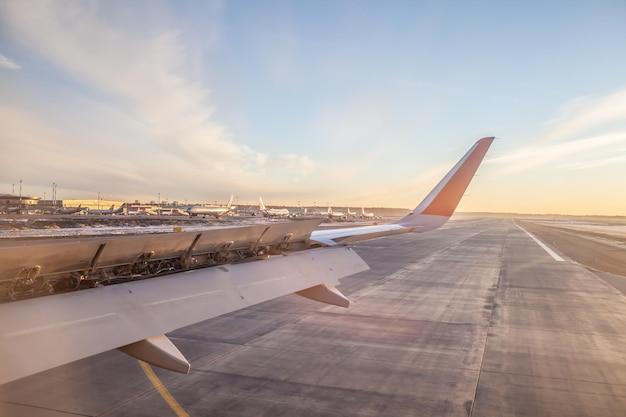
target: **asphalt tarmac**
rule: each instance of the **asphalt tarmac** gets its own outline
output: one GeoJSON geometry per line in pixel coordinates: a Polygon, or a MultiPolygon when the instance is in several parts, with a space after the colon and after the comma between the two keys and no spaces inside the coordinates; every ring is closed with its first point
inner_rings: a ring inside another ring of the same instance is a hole
{"type": "Polygon", "coordinates": [[[618,232],[623,226],[606,226],[607,230],[602,232],[573,229],[559,223],[547,224],[538,222],[518,221],[519,224],[532,233],[536,234],[541,240],[558,250],[573,260],[597,270],[619,275],[626,276],[626,238],[618,232]],[[612,229],[617,230],[612,233],[612,229]]]}
{"type": "Polygon", "coordinates": [[[356,303],[348,309],[323,305],[294,295],[268,302],[172,332],[171,338],[192,363],[192,373],[185,376],[143,366],[116,350],[0,386],[0,416],[15,416],[291,416],[626,416],[626,305],[623,293],[594,272],[555,249],[565,259],[558,262],[510,219],[453,221],[443,229],[421,235],[402,235],[356,244],[356,250],[373,269],[342,280],[341,290],[356,303]]]}

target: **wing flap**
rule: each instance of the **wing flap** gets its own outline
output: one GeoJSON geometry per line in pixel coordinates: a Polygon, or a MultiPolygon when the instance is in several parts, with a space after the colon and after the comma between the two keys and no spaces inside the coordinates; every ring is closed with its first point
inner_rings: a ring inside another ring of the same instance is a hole
{"type": "Polygon", "coordinates": [[[324,284],[319,284],[319,285],[303,290],[297,292],[296,294],[315,301],[346,308],[350,306],[351,301],[335,287],[324,284]]]}
{"type": "Polygon", "coordinates": [[[157,335],[119,348],[117,349],[135,358],[159,367],[173,371],[186,374],[190,372],[190,364],[178,349],[166,335],[157,335]]]}
{"type": "Polygon", "coordinates": [[[193,270],[173,275],[32,299],[0,304],[0,355],[3,359],[3,365],[0,369],[0,384],[89,356],[133,343],[226,313],[322,284],[333,286],[338,284],[338,279],[368,269],[364,261],[348,247],[314,249],[270,257],[264,260],[193,270]]]}

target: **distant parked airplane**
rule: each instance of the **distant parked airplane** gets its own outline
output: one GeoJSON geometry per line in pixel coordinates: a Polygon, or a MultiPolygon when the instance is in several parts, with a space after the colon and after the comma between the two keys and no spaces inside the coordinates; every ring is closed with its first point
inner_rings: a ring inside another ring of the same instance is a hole
{"type": "Polygon", "coordinates": [[[334,219],[344,218],[346,216],[345,213],[336,211],[333,211],[333,210],[331,206],[329,206],[327,211],[326,214],[329,218],[334,219]]]}
{"type": "Polygon", "coordinates": [[[264,217],[289,217],[291,214],[289,210],[285,208],[280,209],[276,208],[271,208],[269,209],[265,206],[261,197],[259,197],[259,209],[261,213],[262,213],[264,217]]]}
{"type": "Polygon", "coordinates": [[[365,212],[365,210],[362,206],[361,213],[361,217],[364,218],[370,218],[370,219],[375,217],[375,214],[371,212],[365,212]]]}
{"type": "Polygon", "coordinates": [[[77,207],[62,207],[58,208],[55,212],[57,214],[66,214],[64,215],[78,213],[83,211],[87,209],[83,208],[82,209],[82,204],[78,204],[80,205],[77,207]]]}
{"type": "Polygon", "coordinates": [[[208,215],[213,216],[217,218],[221,217],[231,212],[235,208],[233,205],[234,195],[231,195],[228,204],[225,206],[196,205],[188,208],[187,211],[190,216],[204,216],[208,215]]]}
{"type": "Polygon", "coordinates": [[[109,209],[97,209],[93,210],[89,209],[88,214],[101,215],[105,215],[122,214],[124,209],[123,205],[121,206],[117,209],[114,208],[114,205],[111,205],[109,209]]]}

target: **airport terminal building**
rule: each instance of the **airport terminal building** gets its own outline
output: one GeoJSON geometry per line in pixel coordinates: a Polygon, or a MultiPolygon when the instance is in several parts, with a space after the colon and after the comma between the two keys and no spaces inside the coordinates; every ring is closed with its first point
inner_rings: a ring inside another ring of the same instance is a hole
{"type": "Polygon", "coordinates": [[[39,204],[40,199],[39,197],[31,196],[26,195],[22,196],[10,194],[0,194],[0,207],[9,206],[7,207],[29,206],[33,206],[39,204]]]}

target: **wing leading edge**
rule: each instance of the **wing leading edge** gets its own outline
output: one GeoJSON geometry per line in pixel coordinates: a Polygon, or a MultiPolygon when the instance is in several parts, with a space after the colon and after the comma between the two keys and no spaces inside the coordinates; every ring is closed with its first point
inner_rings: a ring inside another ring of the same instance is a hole
{"type": "Polygon", "coordinates": [[[397,234],[412,232],[424,232],[436,229],[442,225],[451,217],[493,141],[495,137],[485,137],[478,140],[441,180],[416,208],[406,216],[395,222],[386,224],[351,228],[317,230],[311,233],[311,240],[327,246],[331,246],[341,243],[348,243],[397,234]]]}

